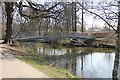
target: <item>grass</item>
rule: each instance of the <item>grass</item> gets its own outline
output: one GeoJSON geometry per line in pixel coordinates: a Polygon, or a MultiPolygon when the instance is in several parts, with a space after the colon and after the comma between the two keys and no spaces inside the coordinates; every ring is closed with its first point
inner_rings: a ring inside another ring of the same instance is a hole
{"type": "Polygon", "coordinates": [[[50,77],[53,78],[76,78],[76,76],[74,76],[69,72],[66,70],[62,68],[57,67],[53,67],[48,64],[48,62],[41,58],[34,55],[33,54],[31,58],[31,56],[26,56],[18,57],[19,59],[31,65],[40,71],[44,73],[50,77]]]}

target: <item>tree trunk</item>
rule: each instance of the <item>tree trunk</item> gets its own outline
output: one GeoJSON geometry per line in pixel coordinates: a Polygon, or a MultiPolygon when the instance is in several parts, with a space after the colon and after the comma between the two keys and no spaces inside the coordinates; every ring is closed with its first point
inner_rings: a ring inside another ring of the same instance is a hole
{"type": "MultiPolygon", "coordinates": [[[[83,11],[83,6],[82,8],[82,21],[81,32],[84,32],[83,28],[84,30],[84,18],[83,15],[84,17],[83,13],[84,15],[83,11]]],[[[84,2],[82,2],[82,7],[83,5],[84,7],[84,2]]]]}
{"type": "Polygon", "coordinates": [[[76,11],[76,2],[72,2],[72,30],[73,32],[77,32],[77,24],[76,26],[77,23],[76,18],[77,20],[76,11]]]}
{"type": "Polygon", "coordinates": [[[74,15],[75,19],[74,23],[75,29],[74,29],[76,33],[77,31],[77,18],[76,14],[77,16],[76,9],[76,1],[74,4],[75,8],[74,9],[75,14],[74,15]]]}
{"type": "MultiPolygon", "coordinates": [[[[112,76],[113,80],[118,80],[118,73],[120,65],[120,61],[119,63],[120,59],[120,0],[118,3],[118,20],[117,33],[116,46],[116,50],[114,63],[113,72],[112,76]]],[[[119,75],[120,75],[120,74],[119,73],[119,75]]]]}
{"type": "Polygon", "coordinates": [[[13,2],[5,2],[5,9],[7,16],[6,28],[5,33],[6,33],[5,38],[3,43],[8,43],[12,37],[13,23],[13,2]]]}

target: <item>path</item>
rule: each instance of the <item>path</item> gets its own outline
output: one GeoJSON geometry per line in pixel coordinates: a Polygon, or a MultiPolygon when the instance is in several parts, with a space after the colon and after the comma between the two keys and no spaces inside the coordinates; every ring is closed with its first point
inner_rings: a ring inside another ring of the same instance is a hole
{"type": "Polygon", "coordinates": [[[2,46],[1,45],[0,43],[0,72],[0,77],[5,78],[48,78],[48,76],[47,76],[41,72],[29,65],[24,62],[19,60],[15,58],[14,57],[13,55],[9,53],[11,51],[3,48],[1,48],[1,47],[7,47],[5,46],[4,45],[2,46]]]}

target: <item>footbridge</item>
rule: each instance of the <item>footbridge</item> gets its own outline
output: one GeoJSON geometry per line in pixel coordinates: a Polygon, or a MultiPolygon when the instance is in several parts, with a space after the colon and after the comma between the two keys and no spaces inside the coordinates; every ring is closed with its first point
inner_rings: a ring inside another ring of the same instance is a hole
{"type": "MultiPolygon", "coordinates": [[[[33,37],[27,38],[29,37],[24,38],[20,38],[16,39],[17,41],[28,42],[42,42],[53,41],[57,41],[62,38],[59,36],[40,36],[38,37],[33,37]]],[[[71,33],[70,35],[66,36],[62,36],[63,39],[76,40],[80,40],[89,41],[89,40],[93,41],[96,39],[92,37],[86,33],[71,33]]]]}

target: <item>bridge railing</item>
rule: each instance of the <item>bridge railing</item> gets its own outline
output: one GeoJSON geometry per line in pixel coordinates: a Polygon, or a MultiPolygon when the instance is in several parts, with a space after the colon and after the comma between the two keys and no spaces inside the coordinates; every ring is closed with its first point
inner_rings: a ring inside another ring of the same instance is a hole
{"type": "Polygon", "coordinates": [[[70,37],[74,37],[85,38],[93,38],[93,36],[88,33],[71,33],[70,37]]]}

